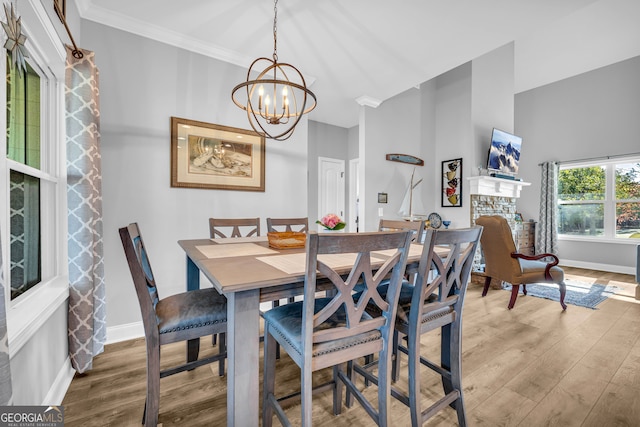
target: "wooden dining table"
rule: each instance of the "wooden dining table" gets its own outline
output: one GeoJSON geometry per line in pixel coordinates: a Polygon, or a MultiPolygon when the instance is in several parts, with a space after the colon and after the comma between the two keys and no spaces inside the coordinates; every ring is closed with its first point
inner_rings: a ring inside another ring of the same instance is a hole
{"type": "MultiPolygon", "coordinates": [[[[241,427],[258,426],[260,397],[259,368],[260,303],[303,294],[305,270],[305,248],[279,249],[270,247],[266,237],[239,237],[241,238],[184,240],[178,242],[186,253],[187,291],[200,288],[200,273],[204,274],[217,290],[227,298],[227,425],[241,427]]],[[[339,255],[325,255],[325,261],[338,271],[343,267],[347,274],[353,262],[352,257],[339,255]]],[[[424,246],[412,243],[408,259],[408,268],[416,269],[424,246]]],[[[372,265],[379,261],[381,266],[391,254],[385,251],[378,253],[372,252],[372,265]]],[[[197,356],[198,342],[190,344],[190,357],[197,356]]]]}

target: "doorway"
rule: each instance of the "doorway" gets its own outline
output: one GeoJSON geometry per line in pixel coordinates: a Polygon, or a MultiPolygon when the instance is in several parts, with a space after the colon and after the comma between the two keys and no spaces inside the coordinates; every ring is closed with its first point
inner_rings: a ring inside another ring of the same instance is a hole
{"type": "Polygon", "coordinates": [[[318,157],[318,169],[319,173],[318,180],[318,219],[330,213],[334,213],[345,221],[345,160],[322,157],[318,157]]]}

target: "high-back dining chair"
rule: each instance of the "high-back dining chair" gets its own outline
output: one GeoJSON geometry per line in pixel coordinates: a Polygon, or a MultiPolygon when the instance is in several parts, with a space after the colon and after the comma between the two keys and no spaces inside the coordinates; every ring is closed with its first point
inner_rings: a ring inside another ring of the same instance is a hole
{"type": "Polygon", "coordinates": [[[212,238],[243,237],[260,236],[260,218],[209,218],[210,234],[211,239],[212,238]],[[241,230],[245,230],[244,234],[241,230]],[[229,232],[229,227],[232,230],[229,232]]]}
{"type": "Polygon", "coordinates": [[[535,283],[558,283],[560,294],[560,303],[564,311],[567,307],[564,301],[566,290],[566,286],[564,282],[564,271],[558,266],[559,260],[554,254],[546,253],[530,256],[518,253],[515,246],[511,229],[506,219],[498,215],[492,216],[482,216],[476,219],[476,224],[483,226],[485,230],[481,240],[481,247],[485,257],[485,283],[482,296],[486,296],[492,279],[503,281],[512,284],[512,291],[508,309],[512,309],[516,302],[520,285],[523,285],[523,293],[527,295],[526,284],[535,283]],[[552,258],[550,262],[540,261],[545,258],[552,258]]]}
{"type": "Polygon", "coordinates": [[[147,392],[142,423],[146,426],[157,426],[160,396],[160,379],[187,370],[191,370],[208,363],[220,361],[220,376],[224,375],[224,360],[227,351],[221,344],[219,354],[166,369],[160,371],[160,349],[161,345],[182,341],[194,340],[197,347],[199,337],[226,332],[227,321],[226,298],[212,288],[193,290],[174,295],[161,299],[156,284],[147,252],[137,222],[119,229],[121,239],[139,302],[145,334],[147,355],[147,392]]]}
{"type": "MultiPolygon", "coordinates": [[[[467,425],[461,380],[461,367],[462,311],[474,257],[483,227],[474,227],[469,229],[441,230],[428,229],[425,234],[425,241],[415,284],[402,283],[395,323],[395,333],[393,338],[394,366],[392,377],[396,377],[399,372],[401,352],[408,355],[408,394],[393,387],[392,395],[410,408],[412,427],[421,426],[441,410],[451,406],[456,410],[459,426],[467,425]],[[444,396],[424,410],[421,396],[421,364],[441,375],[444,392],[444,396]],[[435,363],[420,354],[422,335],[441,328],[441,363],[435,363]],[[400,343],[406,341],[406,346],[400,343]]],[[[350,378],[356,372],[373,382],[376,378],[370,371],[375,363],[363,367],[352,361],[347,368],[350,378]]],[[[387,291],[385,283],[380,288],[380,294],[385,295],[387,291]]],[[[377,308],[370,306],[366,309],[370,312],[377,312],[377,308]]],[[[351,405],[351,397],[347,393],[347,405],[351,405]]]]}
{"type": "Polygon", "coordinates": [[[417,243],[421,243],[422,242],[425,229],[425,221],[414,221],[396,220],[384,219],[380,218],[378,231],[401,230],[411,230],[414,232],[414,236],[413,241],[417,243]]]}
{"type": "Polygon", "coordinates": [[[287,231],[308,232],[308,217],[302,218],[266,218],[267,228],[268,232],[287,231]],[[279,229],[275,227],[280,227],[279,229]],[[285,229],[280,229],[283,227],[285,229]]]}
{"type": "MultiPolygon", "coordinates": [[[[307,235],[304,300],[274,308],[264,314],[264,360],[263,427],[271,427],[274,411],[283,425],[290,425],[282,406],[283,402],[275,396],[275,344],[279,343],[301,370],[301,399],[302,427],[312,426],[312,372],[333,366],[333,381],[328,384],[333,390],[334,414],[340,413],[343,383],[353,393],[359,392],[342,370],[343,362],[373,353],[378,353],[380,362],[380,380],[378,384],[378,411],[360,394],[365,409],[379,426],[389,425],[390,361],[390,339],[392,335],[398,296],[410,246],[411,232],[396,232],[321,234],[313,232],[307,235]],[[316,284],[319,278],[332,283],[336,291],[332,297],[316,298],[316,284]],[[383,265],[375,272],[372,266],[373,251],[391,251],[383,265]],[[390,274],[391,278],[385,299],[378,294],[377,286],[390,274]],[[354,287],[361,280],[367,286],[356,303],[352,295],[354,287]],[[350,267],[347,272],[335,267],[336,258],[340,255],[345,259],[350,267]],[[369,315],[364,309],[369,302],[379,307],[381,315],[369,315]]],[[[294,400],[288,396],[285,401],[294,400]]]]}

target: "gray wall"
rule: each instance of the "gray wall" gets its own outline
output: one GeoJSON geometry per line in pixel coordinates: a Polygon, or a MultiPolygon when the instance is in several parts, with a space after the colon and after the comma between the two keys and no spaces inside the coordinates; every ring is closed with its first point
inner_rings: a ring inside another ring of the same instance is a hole
{"type": "Polygon", "coordinates": [[[416,167],[416,175],[424,180],[414,191],[415,214],[439,213],[442,218],[452,220],[452,227],[466,227],[470,222],[469,191],[466,178],[478,173],[477,165],[486,164],[492,126],[501,126],[507,130],[513,129],[514,105],[513,94],[514,78],[513,63],[514,47],[512,42],[420,85],[419,89],[411,89],[384,102],[377,108],[363,107],[364,118],[359,127],[364,127],[364,139],[360,141],[360,154],[364,153],[365,167],[365,226],[367,230],[376,229],[378,222],[378,208],[383,207],[385,218],[396,218],[414,167],[384,160],[387,153],[400,153],[418,156],[425,161],[425,167],[416,167]],[[441,161],[463,158],[462,207],[441,207],[442,176],[441,161]],[[389,203],[385,205],[377,203],[377,192],[388,192],[389,203]]]}
{"type": "MultiPolygon", "coordinates": [[[[364,136],[359,142],[360,167],[364,169],[364,179],[361,179],[361,196],[364,196],[363,212],[365,221],[361,224],[365,231],[377,230],[379,222],[378,208],[383,208],[383,217],[389,219],[400,218],[398,212],[415,166],[386,160],[386,154],[393,153],[410,154],[424,159],[420,143],[421,103],[420,89],[410,89],[386,101],[376,108],[364,107],[364,123],[361,118],[360,128],[364,128],[364,136]],[[377,196],[380,192],[388,194],[388,204],[379,204],[377,196]]],[[[417,195],[414,198],[415,213],[425,213],[429,208],[428,201],[417,195]]],[[[429,171],[428,167],[417,166],[415,176],[424,178],[429,171]]],[[[417,192],[427,191],[424,183],[415,188],[417,192]]]]}
{"type": "Polygon", "coordinates": [[[266,192],[253,192],[170,188],[170,116],[179,117],[241,128],[249,128],[246,113],[235,106],[230,99],[231,88],[246,78],[246,70],[210,58],[89,21],[82,21],[83,46],[96,52],[96,63],[100,67],[105,269],[108,313],[107,326],[125,326],[140,320],[139,308],[118,235],[118,228],[134,221],[139,223],[147,245],[162,297],[185,290],[185,256],[176,242],[180,239],[209,237],[208,217],[261,217],[266,231],[265,218],[269,216],[307,216],[307,119],[303,118],[292,137],[284,142],[266,140],[266,192]]]}
{"type": "MultiPolygon", "coordinates": [[[[540,169],[538,164],[547,161],[568,161],[640,152],[640,56],[519,94],[515,98],[515,130],[523,139],[520,171],[523,179],[533,184],[525,190],[527,196],[518,200],[517,206],[526,218],[538,219],[540,190],[540,169]]],[[[562,240],[559,245],[559,255],[563,262],[579,266],[591,266],[595,268],[608,268],[614,271],[630,272],[635,265],[635,246],[619,243],[602,243],[562,240]]]]}
{"type": "MultiPolygon", "coordinates": [[[[308,136],[309,140],[308,153],[308,210],[309,222],[314,223],[324,215],[318,212],[318,157],[324,157],[342,160],[345,162],[345,207],[347,206],[348,186],[348,129],[313,121],[309,121],[308,136]]],[[[317,228],[313,227],[310,229],[314,230],[317,228]]]]}

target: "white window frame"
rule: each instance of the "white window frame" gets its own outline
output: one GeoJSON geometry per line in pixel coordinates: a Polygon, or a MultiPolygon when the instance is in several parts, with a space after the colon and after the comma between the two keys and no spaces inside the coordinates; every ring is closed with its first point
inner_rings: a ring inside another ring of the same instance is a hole
{"type": "MultiPolygon", "coordinates": [[[[0,219],[0,227],[2,234],[3,273],[7,283],[3,297],[7,308],[8,340],[11,357],[19,351],[50,317],[68,298],[67,236],[66,161],[64,114],[64,77],[66,52],[47,11],[39,0],[28,0],[20,3],[16,13],[21,17],[23,33],[27,36],[26,48],[29,52],[31,66],[41,75],[41,170],[5,158],[7,149],[6,132],[6,114],[0,114],[0,198],[4,201],[0,219]],[[42,281],[12,302],[10,297],[9,192],[9,170],[19,171],[40,179],[41,193],[42,281]]],[[[0,95],[6,108],[6,85],[0,85],[0,95]]],[[[0,71],[6,76],[6,58],[2,57],[0,71]]]]}
{"type": "MultiPolygon", "coordinates": [[[[640,239],[627,239],[616,237],[616,205],[620,200],[616,199],[615,188],[615,166],[619,164],[630,163],[640,163],[640,156],[636,155],[630,156],[618,156],[605,159],[561,163],[559,170],[586,167],[605,167],[605,196],[604,200],[569,201],[561,204],[567,205],[586,204],[598,204],[600,203],[604,205],[604,236],[590,236],[568,235],[558,233],[558,240],[602,242],[635,245],[640,244],[640,239]]],[[[560,206],[560,199],[558,203],[560,206]]]]}

